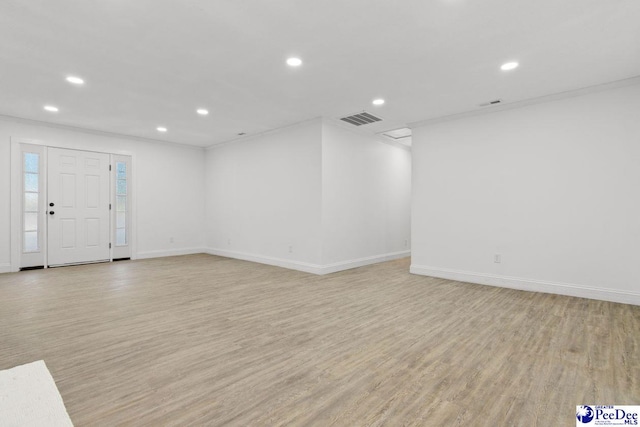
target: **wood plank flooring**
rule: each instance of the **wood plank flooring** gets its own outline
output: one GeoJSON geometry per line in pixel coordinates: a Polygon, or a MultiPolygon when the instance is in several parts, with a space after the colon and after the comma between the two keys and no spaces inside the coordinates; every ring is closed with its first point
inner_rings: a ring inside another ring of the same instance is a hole
{"type": "Polygon", "coordinates": [[[569,297],[532,293],[410,275],[408,258],[323,276],[319,276],[215,256],[193,255],[188,256],[70,267],[0,275],[0,370],[43,358],[51,371],[75,426],[155,425],[273,426],[574,426],[576,404],[640,404],[640,307],[569,297]]]}

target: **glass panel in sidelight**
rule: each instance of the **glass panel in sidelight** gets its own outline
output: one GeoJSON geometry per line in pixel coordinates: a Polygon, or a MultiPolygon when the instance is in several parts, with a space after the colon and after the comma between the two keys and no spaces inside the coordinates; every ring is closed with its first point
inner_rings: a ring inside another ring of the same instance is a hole
{"type": "Polygon", "coordinates": [[[25,213],[24,216],[24,231],[37,231],[38,229],[38,213],[25,213]]]}
{"type": "Polygon", "coordinates": [[[24,252],[37,252],[39,248],[38,241],[38,231],[28,231],[24,232],[24,236],[23,240],[24,244],[24,252]]]}
{"type": "Polygon", "coordinates": [[[39,153],[24,153],[24,172],[35,173],[39,173],[39,153]]]}

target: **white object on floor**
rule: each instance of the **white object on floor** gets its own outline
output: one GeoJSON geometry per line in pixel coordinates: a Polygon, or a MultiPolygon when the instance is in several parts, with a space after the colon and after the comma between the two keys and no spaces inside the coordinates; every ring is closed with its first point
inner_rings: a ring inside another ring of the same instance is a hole
{"type": "Polygon", "coordinates": [[[25,426],[34,427],[73,427],[61,397],[53,379],[44,362],[40,360],[35,362],[0,371],[0,427],[21,427],[25,426]]]}

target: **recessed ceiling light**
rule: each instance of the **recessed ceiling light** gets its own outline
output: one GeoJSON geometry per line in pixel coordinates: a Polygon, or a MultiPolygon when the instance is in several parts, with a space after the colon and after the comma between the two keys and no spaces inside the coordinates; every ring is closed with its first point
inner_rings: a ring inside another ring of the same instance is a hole
{"type": "Polygon", "coordinates": [[[302,65],[302,61],[300,58],[294,57],[290,57],[292,58],[288,58],[287,61],[286,61],[289,66],[296,67],[302,65]]]}
{"type": "Polygon", "coordinates": [[[507,63],[506,63],[501,66],[501,70],[506,71],[512,70],[518,67],[520,63],[516,62],[509,62],[507,63]]]}
{"type": "Polygon", "coordinates": [[[386,102],[384,101],[386,100],[379,98],[372,101],[372,104],[378,106],[382,105],[386,102]]]}
{"type": "Polygon", "coordinates": [[[60,110],[57,107],[49,105],[47,105],[43,107],[46,111],[53,112],[57,112],[60,110]]]}
{"type": "Polygon", "coordinates": [[[200,115],[208,115],[209,113],[209,111],[205,109],[201,109],[203,108],[199,109],[198,108],[197,113],[200,115]]]}
{"type": "Polygon", "coordinates": [[[167,132],[168,129],[165,127],[157,127],[157,131],[162,132],[167,132]]]}
{"type": "Polygon", "coordinates": [[[78,85],[82,85],[84,84],[84,80],[82,78],[75,76],[69,76],[65,79],[70,83],[78,85]]]}

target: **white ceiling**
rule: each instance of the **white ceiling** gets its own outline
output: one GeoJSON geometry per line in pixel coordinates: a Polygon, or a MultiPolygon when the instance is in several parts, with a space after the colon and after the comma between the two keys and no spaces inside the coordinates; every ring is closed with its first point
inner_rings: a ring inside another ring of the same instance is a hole
{"type": "Polygon", "coordinates": [[[147,138],[204,146],[238,138],[239,131],[250,135],[320,116],[336,118],[367,109],[385,120],[369,127],[374,133],[414,122],[478,109],[478,104],[499,98],[509,103],[640,75],[640,0],[318,0],[120,0],[98,1],[76,0],[1,0],[0,5],[0,114],[147,138]],[[64,81],[67,75],[82,76],[87,82],[82,88],[73,86],[64,81]],[[304,60],[303,66],[292,70],[284,61],[293,54],[304,60]],[[502,72],[499,65],[511,59],[520,62],[518,70],[502,72]],[[45,104],[57,105],[61,110],[54,114],[42,110],[45,104]],[[210,115],[202,118],[194,112],[197,107],[207,107],[210,115]],[[381,108],[370,105],[377,96],[387,101],[381,108]],[[164,135],[154,129],[162,124],[170,130],[164,135]]]}

